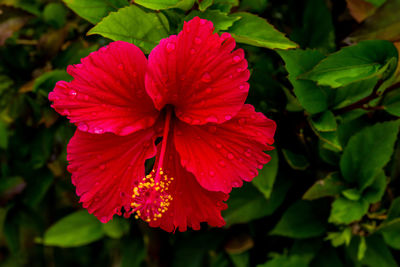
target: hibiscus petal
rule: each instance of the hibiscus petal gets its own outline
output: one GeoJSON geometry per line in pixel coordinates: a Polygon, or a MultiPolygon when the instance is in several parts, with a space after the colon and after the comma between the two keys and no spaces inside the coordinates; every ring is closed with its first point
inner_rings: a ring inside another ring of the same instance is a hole
{"type": "Polygon", "coordinates": [[[61,81],[57,83],[53,91],[49,95],[49,100],[53,102],[52,107],[59,113],[68,117],[72,123],[76,124],[80,130],[98,134],[105,132],[110,132],[120,135],[127,135],[141,129],[145,129],[153,124],[158,116],[158,112],[144,88],[144,78],[147,66],[147,61],[143,53],[134,45],[126,42],[118,41],[110,44],[82,59],[80,64],[69,66],[67,71],[75,79],[70,82],[61,81]]]}
{"type": "Polygon", "coordinates": [[[258,113],[254,111],[254,107],[246,104],[238,114],[232,119],[222,124],[195,126],[186,124],[176,120],[174,135],[175,145],[178,152],[181,157],[181,163],[189,172],[193,173],[201,186],[208,190],[229,193],[233,187],[239,187],[243,184],[242,180],[251,181],[258,173],[257,169],[262,169],[263,165],[270,161],[270,156],[263,152],[274,148],[270,146],[274,141],[273,137],[275,132],[276,126],[275,122],[265,117],[262,113],[258,113]]]}
{"type": "Polygon", "coordinates": [[[235,41],[228,33],[224,33],[220,36],[212,33],[214,29],[211,22],[196,17],[184,25],[183,29],[178,36],[174,35],[162,40],[159,45],[154,48],[149,56],[149,69],[146,75],[146,89],[155,104],[156,108],[160,111],[167,103],[175,106],[175,113],[179,119],[189,124],[198,125],[209,123],[221,123],[234,117],[241,108],[247,96],[249,87],[247,82],[250,74],[247,68],[247,62],[244,58],[244,53],[242,48],[232,52],[235,46],[235,41]]]}
{"type": "Polygon", "coordinates": [[[163,168],[169,177],[175,177],[172,182],[168,191],[173,198],[167,212],[162,217],[155,221],[148,223],[153,227],[159,227],[169,232],[175,231],[177,229],[182,232],[187,230],[187,226],[199,231],[201,222],[206,222],[213,227],[221,227],[226,224],[221,214],[221,210],[227,209],[227,205],[223,202],[228,199],[228,195],[221,192],[214,192],[208,191],[201,187],[193,175],[187,171],[181,166],[179,156],[173,144],[173,137],[171,133],[166,150],[166,156],[164,160],[163,168]]]}
{"type": "Polygon", "coordinates": [[[112,133],[98,134],[93,134],[82,132],[78,130],[70,141],[67,148],[68,154],[67,158],[69,162],[68,170],[72,173],[72,182],[76,187],[76,192],[83,204],[83,207],[88,209],[89,213],[93,213],[96,217],[104,223],[110,220],[115,213],[121,215],[121,208],[124,207],[125,211],[129,211],[130,207],[132,191],[134,182],[144,177],[145,173],[145,169],[144,164],[146,159],[154,157],[156,153],[156,149],[154,144],[155,136],[153,129],[148,129],[139,131],[127,136],[118,136],[112,133]]]}

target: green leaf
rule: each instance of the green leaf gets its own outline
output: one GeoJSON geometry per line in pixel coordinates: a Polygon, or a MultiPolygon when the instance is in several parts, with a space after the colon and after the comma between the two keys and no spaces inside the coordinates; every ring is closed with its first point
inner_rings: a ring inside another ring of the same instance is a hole
{"type": "Polygon", "coordinates": [[[354,201],[358,201],[361,197],[361,193],[358,189],[350,188],[352,189],[347,189],[343,191],[342,190],[342,195],[348,199],[354,201]]]}
{"type": "Polygon", "coordinates": [[[85,210],[80,210],[65,217],[58,221],[47,230],[44,235],[43,240],[38,241],[48,246],[71,247],[75,247],[85,245],[100,239],[104,236],[102,225],[98,219],[89,213],[85,210]]]}
{"type": "Polygon", "coordinates": [[[185,10],[186,10],[190,9],[193,5],[195,1],[193,0],[135,0],[134,3],[145,7],[151,9],[156,10],[160,10],[174,8],[179,8],[185,10]]]}
{"type": "Polygon", "coordinates": [[[157,45],[160,40],[168,36],[169,28],[168,20],[166,18],[162,13],[147,12],[133,5],[128,7],[122,8],[117,11],[110,14],[88,32],[88,35],[99,34],[115,41],[120,40],[133,43],[148,52],[157,45]]]}
{"type": "Polygon", "coordinates": [[[387,183],[387,178],[383,170],[381,170],[374,179],[373,183],[368,187],[365,190],[362,197],[368,202],[372,204],[377,202],[380,201],[383,196],[384,195],[387,183]]]}
{"type": "Polygon", "coordinates": [[[345,181],[357,183],[359,190],[363,190],[373,182],[373,180],[390,159],[393,152],[394,145],[397,138],[399,127],[399,121],[392,121],[388,122],[380,123],[365,128],[350,138],[340,161],[340,168],[345,181]],[[371,153],[371,149],[373,149],[373,153],[371,153]]]}
{"type": "Polygon", "coordinates": [[[266,198],[269,199],[271,195],[274,183],[278,172],[279,162],[278,154],[276,150],[276,149],[270,152],[271,159],[269,163],[264,166],[259,172],[258,176],[254,178],[252,182],[255,187],[262,193],[263,193],[266,198]]]}
{"type": "Polygon", "coordinates": [[[398,116],[400,117],[400,90],[394,90],[396,91],[392,91],[385,95],[382,104],[387,112],[393,115],[398,116]]]}
{"type": "Polygon", "coordinates": [[[385,223],[383,227],[378,231],[381,232],[386,244],[390,246],[395,249],[400,250],[400,219],[396,219],[389,222],[390,223],[385,223]]]}
{"type": "Polygon", "coordinates": [[[305,6],[305,10],[300,14],[303,14],[302,22],[300,27],[294,29],[290,36],[293,40],[301,45],[301,47],[308,48],[317,49],[322,52],[329,52],[335,48],[335,36],[331,12],[326,5],[326,1],[320,0],[307,0],[305,6]]]}
{"type": "Polygon", "coordinates": [[[202,12],[203,12],[209,7],[213,4],[213,0],[196,0],[196,2],[197,2],[199,6],[199,10],[202,12]]]}
{"type": "Polygon", "coordinates": [[[120,217],[114,216],[114,218],[108,222],[104,224],[102,224],[103,230],[106,235],[112,238],[118,239],[120,238],[129,231],[129,225],[128,221],[120,217]]]}
{"type": "Polygon", "coordinates": [[[332,204],[331,214],[328,220],[329,222],[337,224],[348,224],[354,221],[360,220],[367,212],[369,206],[368,202],[363,199],[356,201],[350,200],[342,197],[338,197],[332,204]]]}
{"type": "Polygon", "coordinates": [[[350,254],[354,258],[354,262],[357,262],[360,266],[377,267],[375,266],[384,267],[396,267],[398,266],[390,251],[382,239],[379,235],[372,235],[365,238],[366,240],[366,247],[367,247],[364,258],[359,263],[357,259],[358,250],[360,242],[360,238],[353,238],[353,239],[349,247],[350,254]]]}
{"type": "Polygon", "coordinates": [[[345,186],[341,180],[339,174],[337,173],[330,173],[325,179],[317,181],[313,186],[309,188],[305,194],[303,195],[303,199],[310,200],[312,200],[324,197],[331,196],[339,195],[341,192],[345,187],[345,186]]]}
{"type": "Polygon", "coordinates": [[[292,238],[309,238],[313,237],[320,236],[325,233],[326,228],[325,225],[326,218],[325,209],[321,206],[319,202],[315,202],[300,200],[295,203],[287,209],[280,220],[270,234],[284,236],[292,238]]]}
{"type": "Polygon", "coordinates": [[[400,218],[400,197],[396,197],[398,198],[394,199],[388,212],[388,215],[387,220],[389,221],[398,218],[400,218]]]}
{"type": "Polygon", "coordinates": [[[346,47],[337,52],[330,55],[325,59],[323,60],[310,71],[300,76],[301,79],[309,79],[314,81],[321,85],[330,86],[334,88],[347,85],[353,82],[371,78],[375,76],[384,79],[392,75],[396,68],[398,59],[397,51],[394,45],[390,42],[382,40],[370,40],[358,43],[357,45],[346,47]]]}
{"type": "Polygon", "coordinates": [[[333,247],[338,247],[344,245],[344,243],[347,247],[350,243],[352,236],[351,228],[347,227],[349,228],[345,228],[342,232],[334,232],[328,233],[327,238],[326,236],[325,240],[330,240],[333,247]]]}
{"type": "Polygon", "coordinates": [[[102,18],[107,16],[110,12],[115,11],[129,4],[127,0],[63,0],[66,5],[81,17],[87,20],[93,24],[98,23],[102,18]]]}
{"type": "Polygon", "coordinates": [[[352,104],[368,96],[372,93],[374,88],[377,83],[378,79],[377,77],[372,77],[372,78],[351,83],[343,87],[337,88],[334,92],[334,96],[333,105],[334,109],[338,109],[352,104]]]}
{"type": "Polygon", "coordinates": [[[306,50],[297,49],[293,50],[279,50],[277,51],[284,61],[286,65],[286,68],[289,74],[289,80],[293,86],[295,95],[296,95],[300,103],[305,109],[309,113],[313,114],[321,112],[328,108],[328,95],[330,90],[326,90],[325,88],[317,86],[314,82],[307,80],[301,80],[297,79],[298,76],[312,69],[318,62],[324,58],[324,55],[317,51],[313,50],[306,50]]]}
{"type": "Polygon", "coordinates": [[[316,130],[324,132],[334,131],[338,128],[337,127],[336,119],[334,115],[331,111],[326,111],[319,114],[316,114],[311,117],[311,122],[313,126],[316,130]]]}
{"type": "Polygon", "coordinates": [[[298,154],[286,149],[282,149],[282,152],[287,162],[290,166],[291,167],[296,170],[306,170],[309,165],[309,163],[307,159],[304,155],[298,154]]]}
{"type": "Polygon", "coordinates": [[[360,239],[360,243],[358,249],[357,255],[357,259],[360,261],[365,257],[366,249],[367,251],[367,246],[366,241],[364,236],[361,236],[360,239]]]}
{"type": "Polygon", "coordinates": [[[379,226],[378,231],[378,232],[382,233],[382,235],[386,243],[387,244],[393,248],[396,249],[400,250],[400,197],[397,197],[392,203],[387,215],[387,219],[379,226]]]}
{"type": "Polygon", "coordinates": [[[43,16],[45,21],[56,28],[61,28],[64,24],[65,26],[66,20],[67,10],[63,4],[59,3],[51,3],[47,5],[46,6],[43,12],[43,16]]]}
{"type": "Polygon", "coordinates": [[[228,201],[229,208],[223,211],[222,214],[226,221],[227,227],[233,224],[244,223],[272,214],[280,205],[283,201],[286,193],[289,188],[290,184],[287,180],[286,182],[281,181],[275,184],[274,189],[269,200],[266,199],[263,194],[258,191],[252,184],[245,184],[240,190],[236,189],[233,190],[228,201]]]}
{"type": "Polygon", "coordinates": [[[295,43],[286,38],[284,34],[278,31],[270,24],[264,19],[253,14],[245,12],[237,12],[229,16],[233,17],[237,17],[242,18],[234,24],[228,31],[235,38],[237,42],[251,45],[255,46],[268,48],[273,49],[286,49],[298,47],[295,43]]]}
{"type": "Polygon", "coordinates": [[[204,12],[200,12],[196,10],[194,10],[187,15],[184,20],[188,21],[197,16],[203,19],[209,20],[213,22],[216,31],[226,30],[230,27],[236,22],[234,21],[240,20],[240,17],[237,17],[229,16],[225,13],[223,13],[218,10],[208,10],[204,12]]]}

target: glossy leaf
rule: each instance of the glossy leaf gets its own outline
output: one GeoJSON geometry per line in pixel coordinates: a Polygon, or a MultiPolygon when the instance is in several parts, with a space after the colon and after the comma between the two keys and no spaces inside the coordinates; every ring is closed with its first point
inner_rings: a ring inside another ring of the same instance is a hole
{"type": "Polygon", "coordinates": [[[284,34],[278,31],[270,24],[264,19],[250,13],[244,12],[238,12],[231,15],[233,17],[237,17],[242,18],[234,24],[228,31],[235,38],[237,42],[251,45],[255,46],[268,48],[273,49],[286,49],[298,47],[295,43],[286,38],[284,34]],[[256,31],[253,29],[257,29],[256,31]]]}
{"type": "Polygon", "coordinates": [[[168,36],[169,26],[168,21],[162,13],[157,13],[147,12],[136,6],[133,5],[128,7],[122,8],[117,11],[110,14],[88,32],[89,35],[94,34],[98,34],[115,41],[119,40],[133,43],[141,48],[146,52],[148,52],[157,45],[160,40],[168,36]]]}
{"type": "Polygon", "coordinates": [[[223,13],[218,10],[206,10],[205,12],[201,12],[194,10],[185,17],[185,21],[188,21],[193,18],[197,16],[203,19],[206,19],[212,21],[215,28],[215,31],[227,30],[237,21],[241,19],[242,18],[238,17],[229,16],[225,13],[223,13]]]}
{"type": "Polygon", "coordinates": [[[391,121],[389,122],[379,123],[365,128],[350,138],[348,143],[344,150],[344,152],[340,162],[340,168],[344,178],[347,181],[357,183],[360,190],[364,189],[371,184],[376,176],[387,163],[389,161],[392,154],[395,141],[396,141],[399,127],[399,121],[391,121]]]}
{"type": "Polygon", "coordinates": [[[193,6],[194,2],[194,0],[135,0],[135,3],[150,9],[156,10],[160,10],[174,8],[180,8],[184,10],[188,10],[189,9],[193,6]]]}
{"type": "Polygon", "coordinates": [[[359,220],[365,215],[368,210],[369,205],[368,202],[363,199],[356,201],[347,199],[343,197],[339,197],[332,203],[332,207],[331,214],[329,218],[329,222],[337,224],[348,224],[355,221],[359,220]]]}
{"type": "Polygon", "coordinates": [[[312,200],[324,197],[331,196],[335,196],[339,194],[345,187],[345,186],[341,180],[339,174],[337,173],[333,173],[329,175],[325,178],[325,179],[317,181],[313,186],[309,188],[305,194],[303,195],[303,199],[310,200],[312,200]]]}
{"type": "Polygon", "coordinates": [[[317,51],[313,50],[303,50],[297,49],[295,50],[279,50],[278,52],[285,62],[287,72],[289,73],[289,80],[293,86],[295,95],[296,95],[300,103],[309,113],[313,114],[321,112],[327,109],[328,105],[328,96],[329,92],[324,88],[317,86],[314,82],[306,80],[301,80],[296,77],[312,69],[318,62],[324,58],[324,55],[317,51]]]}
{"type": "Polygon", "coordinates": [[[118,10],[118,9],[128,5],[128,0],[63,0],[66,5],[76,13],[83,18],[94,24],[98,23],[102,18],[107,16],[110,12],[118,10]]]}
{"type": "Polygon", "coordinates": [[[47,246],[72,247],[81,246],[93,242],[102,238],[104,234],[101,223],[97,218],[90,214],[85,210],[80,210],[65,217],[58,221],[54,224],[48,229],[46,231],[42,240],[39,240],[39,242],[47,246]]]}
{"type": "Polygon", "coordinates": [[[358,45],[346,47],[339,51],[330,55],[319,63],[310,71],[300,76],[300,78],[313,80],[320,85],[330,86],[334,88],[347,85],[353,82],[371,78],[375,76],[385,79],[392,75],[397,66],[398,56],[397,51],[393,44],[389,42],[380,40],[361,41],[358,45]],[[369,52],[374,50],[374,53],[369,52]]]}

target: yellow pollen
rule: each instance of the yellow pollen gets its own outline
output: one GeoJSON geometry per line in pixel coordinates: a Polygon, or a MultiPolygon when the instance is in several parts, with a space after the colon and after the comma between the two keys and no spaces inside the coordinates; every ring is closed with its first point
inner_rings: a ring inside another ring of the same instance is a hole
{"type": "Polygon", "coordinates": [[[164,171],[159,167],[159,175],[157,179],[162,175],[163,178],[159,181],[155,181],[156,173],[154,168],[151,173],[147,175],[143,178],[139,179],[139,183],[133,188],[132,201],[131,205],[133,213],[136,213],[134,217],[137,219],[140,218],[147,222],[154,221],[162,217],[162,216],[168,209],[173,199],[169,193],[168,195],[169,186],[174,178],[163,175],[164,171]]]}

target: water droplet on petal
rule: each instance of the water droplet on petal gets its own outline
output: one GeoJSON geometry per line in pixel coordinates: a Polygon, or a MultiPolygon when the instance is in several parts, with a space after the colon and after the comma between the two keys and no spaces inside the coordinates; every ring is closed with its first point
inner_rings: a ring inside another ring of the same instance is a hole
{"type": "Polygon", "coordinates": [[[117,66],[119,70],[123,70],[124,68],[123,64],[118,64],[118,66],[117,66]]]}
{"type": "Polygon", "coordinates": [[[195,54],[196,50],[192,48],[190,51],[190,53],[191,55],[195,54]]]}
{"type": "Polygon", "coordinates": [[[232,79],[233,77],[232,73],[231,75],[230,73],[229,78],[232,79]]]}
{"type": "Polygon", "coordinates": [[[210,93],[212,92],[212,88],[208,87],[210,88],[206,88],[205,92],[209,94],[210,93]]]}
{"type": "Polygon", "coordinates": [[[93,132],[96,134],[101,134],[105,131],[101,128],[97,128],[97,127],[93,129],[93,132]]]}
{"type": "Polygon", "coordinates": [[[201,44],[202,43],[202,39],[199,37],[195,37],[195,43],[197,44],[201,44]]]}
{"type": "Polygon", "coordinates": [[[239,124],[241,125],[245,124],[246,121],[245,118],[240,118],[238,121],[239,124]]]}
{"type": "Polygon", "coordinates": [[[219,164],[221,167],[225,167],[226,165],[224,160],[220,160],[219,163],[219,164]]]}
{"type": "Polygon", "coordinates": [[[70,89],[68,93],[71,98],[75,98],[77,94],[77,92],[76,91],[71,89],[71,91],[70,89]]]}
{"type": "Polygon", "coordinates": [[[120,197],[123,197],[121,198],[125,197],[126,193],[125,195],[125,192],[120,192],[120,197]]]}
{"type": "Polygon", "coordinates": [[[99,168],[101,169],[99,170],[104,170],[106,168],[105,164],[101,164],[99,168]]]}
{"type": "Polygon", "coordinates": [[[202,75],[201,79],[202,81],[207,83],[210,82],[211,82],[211,75],[207,72],[206,72],[202,75]]]}
{"type": "Polygon", "coordinates": [[[89,98],[89,96],[87,95],[86,96],[85,94],[84,99],[86,102],[89,98]]]}
{"type": "Polygon", "coordinates": [[[218,143],[217,142],[216,147],[219,149],[223,148],[222,147],[222,145],[218,143]]]}
{"type": "Polygon", "coordinates": [[[95,186],[97,186],[101,183],[97,182],[96,181],[95,186]]]}
{"type": "Polygon", "coordinates": [[[215,176],[215,172],[211,170],[210,172],[209,170],[209,175],[211,176],[215,176]]]}
{"type": "Polygon", "coordinates": [[[236,56],[233,57],[233,61],[236,63],[238,63],[241,59],[241,57],[236,55],[236,56]]]}
{"type": "Polygon", "coordinates": [[[257,167],[259,167],[257,168],[261,170],[263,167],[262,163],[261,165],[260,163],[257,167]]]}
{"type": "Polygon", "coordinates": [[[201,121],[197,119],[195,119],[191,122],[194,124],[200,124],[201,121]]]}
{"type": "Polygon", "coordinates": [[[240,72],[244,69],[240,68],[237,68],[236,71],[238,72],[240,72]]]}
{"type": "Polygon", "coordinates": [[[253,176],[257,176],[258,175],[258,171],[250,170],[251,175],[253,176]]]}
{"type": "Polygon", "coordinates": [[[244,153],[246,157],[251,157],[251,153],[247,151],[244,153]]]}
{"type": "Polygon", "coordinates": [[[88,131],[88,125],[84,123],[80,123],[78,127],[79,130],[84,132],[88,131]]]}
{"type": "Polygon", "coordinates": [[[67,116],[71,114],[70,113],[69,110],[65,109],[64,109],[62,114],[67,116]]]}
{"type": "Polygon", "coordinates": [[[242,85],[240,85],[239,88],[241,90],[243,90],[245,87],[242,85]]]}
{"type": "Polygon", "coordinates": [[[234,160],[234,155],[232,153],[228,153],[227,155],[228,159],[232,160],[233,158],[234,160]]]}
{"type": "Polygon", "coordinates": [[[240,182],[236,181],[233,181],[232,184],[233,187],[240,187],[241,183],[240,185],[240,182]]]}
{"type": "Polygon", "coordinates": [[[192,119],[188,116],[186,116],[183,118],[185,122],[190,123],[192,122],[192,119]]]}
{"type": "Polygon", "coordinates": [[[231,115],[227,115],[226,114],[225,119],[228,120],[232,119],[232,116],[231,115]]]}
{"type": "Polygon", "coordinates": [[[105,216],[103,217],[101,217],[100,220],[102,223],[106,223],[108,220],[109,219],[105,216]]]}
{"type": "Polygon", "coordinates": [[[175,50],[175,44],[173,43],[169,43],[166,45],[166,49],[168,53],[169,53],[175,50]]]}
{"type": "Polygon", "coordinates": [[[206,122],[217,123],[218,123],[218,121],[217,117],[216,117],[212,115],[206,118],[206,122]]]}
{"type": "Polygon", "coordinates": [[[175,133],[179,136],[183,135],[182,134],[182,131],[179,130],[175,133]]]}
{"type": "Polygon", "coordinates": [[[205,25],[207,21],[208,20],[202,19],[200,19],[200,23],[201,25],[205,25]]]}

